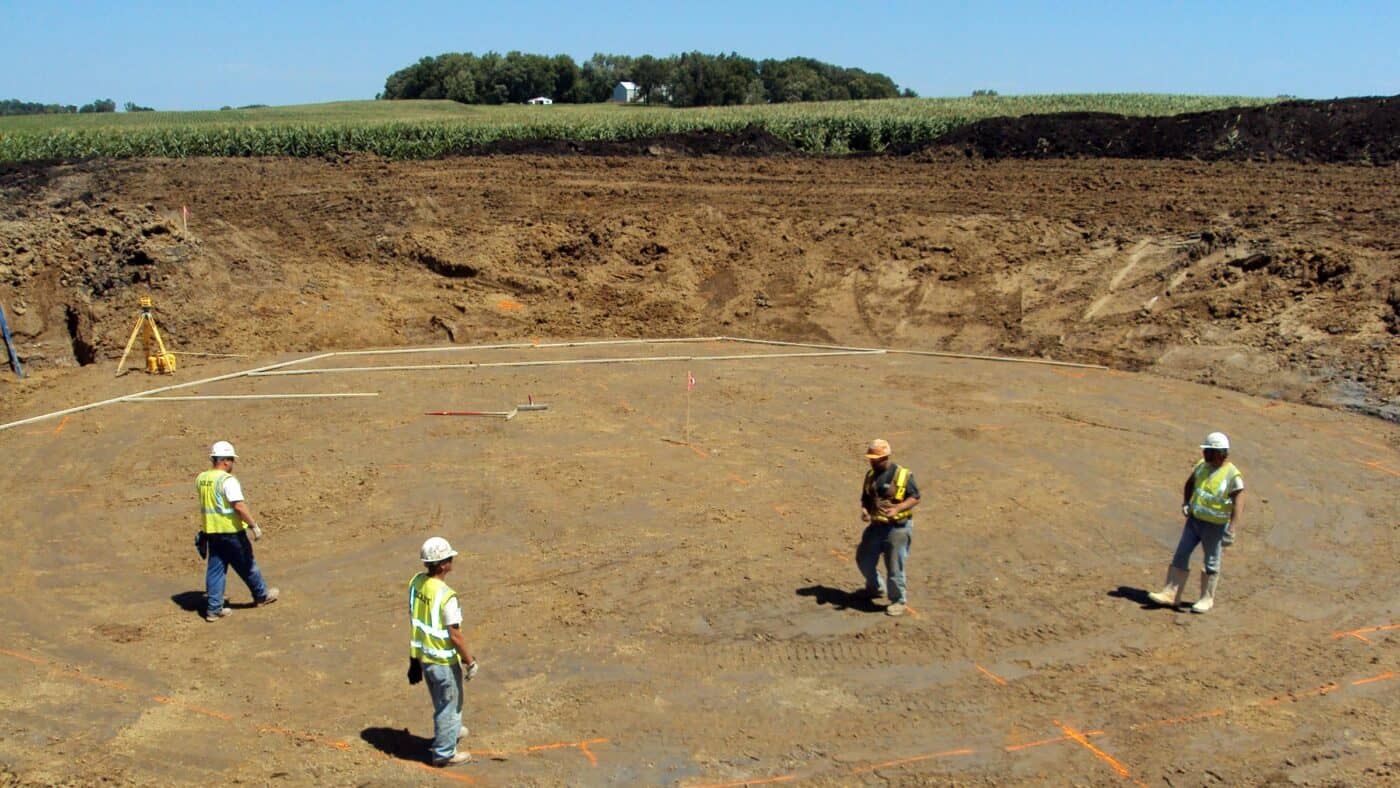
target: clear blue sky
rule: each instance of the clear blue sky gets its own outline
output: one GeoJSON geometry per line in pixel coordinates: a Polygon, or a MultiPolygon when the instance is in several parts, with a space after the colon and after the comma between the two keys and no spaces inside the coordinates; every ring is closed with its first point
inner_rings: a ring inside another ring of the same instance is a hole
{"type": "Polygon", "coordinates": [[[1266,2],[1262,0],[1202,2],[863,2],[783,1],[642,3],[552,1],[510,3],[436,2],[161,2],[0,0],[0,97],[76,105],[103,97],[166,109],[210,109],[224,105],[304,103],[374,97],[390,73],[426,55],[466,51],[567,53],[580,62],[596,52],[667,55],[684,51],[735,52],[755,58],[801,56],[882,72],[924,96],[960,96],[982,87],[1003,93],[1144,92],[1270,96],[1288,94],[1311,98],[1400,93],[1400,2],[1266,2]]]}

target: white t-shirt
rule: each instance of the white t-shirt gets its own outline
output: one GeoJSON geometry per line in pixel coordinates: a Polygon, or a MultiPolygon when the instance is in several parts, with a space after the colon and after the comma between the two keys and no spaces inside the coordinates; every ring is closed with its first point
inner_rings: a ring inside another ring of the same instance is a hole
{"type": "Polygon", "coordinates": [[[240,484],[236,478],[231,475],[225,477],[223,488],[224,496],[229,505],[245,500],[240,484]]]}
{"type": "Polygon", "coordinates": [[[463,620],[462,612],[457,598],[454,594],[443,606],[443,624],[448,627],[453,626],[460,626],[463,620]]]}

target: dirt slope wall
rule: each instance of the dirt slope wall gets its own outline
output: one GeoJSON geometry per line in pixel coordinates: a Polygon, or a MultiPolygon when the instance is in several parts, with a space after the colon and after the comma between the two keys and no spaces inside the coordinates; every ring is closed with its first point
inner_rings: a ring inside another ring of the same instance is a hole
{"type": "Polygon", "coordinates": [[[400,164],[356,156],[340,160],[223,160],[95,162],[9,172],[0,209],[0,292],[26,360],[37,370],[117,358],[133,323],[137,294],[153,292],[162,326],[177,350],[212,352],[272,351],[532,337],[730,334],[1033,355],[1097,362],[1217,383],[1255,393],[1347,406],[1395,417],[1400,381],[1400,250],[1395,168],[1235,163],[1096,161],[998,162],[892,159],[678,158],[663,155],[631,158],[502,156],[400,164]]]}

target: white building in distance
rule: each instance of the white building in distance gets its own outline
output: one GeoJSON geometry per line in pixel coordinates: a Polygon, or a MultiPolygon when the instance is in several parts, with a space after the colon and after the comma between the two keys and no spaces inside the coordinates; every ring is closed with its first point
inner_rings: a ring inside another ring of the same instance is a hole
{"type": "Polygon", "coordinates": [[[638,85],[632,82],[626,81],[622,81],[617,84],[613,90],[611,101],[618,103],[633,103],[640,99],[640,90],[638,85]]]}

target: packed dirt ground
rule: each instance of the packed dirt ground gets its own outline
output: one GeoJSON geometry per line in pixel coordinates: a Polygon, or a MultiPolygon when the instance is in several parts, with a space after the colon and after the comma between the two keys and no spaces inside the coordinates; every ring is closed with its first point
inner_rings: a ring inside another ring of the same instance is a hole
{"type": "Polygon", "coordinates": [[[660,149],[642,158],[503,156],[399,164],[375,159],[94,162],[8,170],[0,179],[0,293],[31,378],[0,375],[0,422],[339,349],[440,344],[427,354],[332,357],[297,368],[682,356],[692,360],[243,377],[171,394],[376,393],[365,399],[122,403],[0,431],[0,783],[713,784],[1384,784],[1400,780],[1397,554],[1400,502],[1400,278],[1396,168],[1293,164],[1108,161],[981,162],[933,152],[901,159],[683,158],[660,149]],[[437,532],[465,553],[451,580],[468,601],[469,641],[484,665],[467,692],[468,743],[482,762],[440,773],[421,763],[432,723],[426,690],[405,684],[406,586],[422,539],[437,532]],[[1180,530],[1179,491],[1205,433],[1225,429],[1249,489],[1240,542],[1227,551],[1217,610],[1205,616],[1150,607],[1180,530]],[[232,579],[233,616],[211,625],[198,616],[204,573],[193,548],[193,479],[216,438],[239,447],[239,474],[269,533],[257,553],[283,601],[258,610],[232,579]],[[910,567],[912,615],[896,619],[852,597],[862,444],[886,436],[923,488],[910,567]],[[1108,365],[1106,370],[897,354],[721,359],[813,350],[723,342],[548,347],[556,339],[717,335],[1062,359],[1108,365]],[[136,296],[150,292],[173,350],[183,354],[174,377],[111,374],[136,315],[136,296]],[[531,395],[551,408],[505,421],[423,416],[428,410],[506,410],[531,395]],[[462,345],[512,341],[526,347],[467,351],[462,345]]]}
{"type": "MultiPolygon", "coordinates": [[[[171,394],[378,393],[360,400],[126,402],[1,432],[0,614],[7,636],[0,654],[0,759],[15,782],[390,784],[736,784],[778,779],[820,784],[1379,784],[1400,779],[1396,748],[1400,602],[1395,587],[1400,429],[1373,418],[1269,400],[1146,374],[892,354],[764,358],[811,349],[704,342],[337,356],[279,370],[677,356],[677,361],[374,371],[236,378],[171,394]],[[433,775],[422,762],[431,725],[427,692],[405,684],[406,584],[424,537],[444,534],[464,553],[450,579],[467,600],[468,641],[484,667],[466,693],[469,745],[483,762],[433,775]],[[1227,550],[1217,609],[1205,617],[1148,606],[1180,532],[1179,491],[1204,433],[1228,428],[1251,496],[1238,544],[1227,550]],[[193,548],[193,480],[214,437],[235,442],[239,474],[267,534],[256,550],[282,601],[259,610],[232,579],[233,616],[211,625],[199,618],[204,574],[193,548]],[[886,436],[923,489],[910,565],[911,615],[893,619],[849,595],[862,583],[852,563],[865,439],[886,436]],[[426,410],[505,410],[531,396],[551,408],[502,420],[424,416],[426,410]],[[695,376],[686,446],[686,372],[695,376]]],[[[64,391],[94,401],[170,380],[86,368],[64,391]]],[[[287,359],[207,361],[187,371],[191,380],[287,359]]]]}

